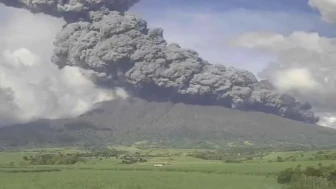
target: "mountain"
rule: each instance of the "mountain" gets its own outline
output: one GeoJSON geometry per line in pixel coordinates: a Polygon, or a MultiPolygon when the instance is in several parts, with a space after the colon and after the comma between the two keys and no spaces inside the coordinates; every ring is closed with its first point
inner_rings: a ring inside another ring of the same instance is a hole
{"type": "Polygon", "coordinates": [[[76,118],[53,120],[42,120],[0,128],[0,144],[4,147],[50,146],[96,145],[110,144],[127,145],[154,146],[188,148],[196,147],[200,148],[227,147],[234,145],[255,147],[280,146],[302,146],[331,147],[336,145],[336,130],[302,122],[292,120],[266,113],[234,110],[220,106],[212,106],[196,105],[163,101],[149,101],[132,97],[125,99],[120,99],[99,104],[95,109],[76,118]]]}
{"type": "MultiPolygon", "coordinates": [[[[270,81],[259,81],[252,72],[222,65],[215,65],[199,56],[197,52],[191,49],[186,49],[175,43],[168,43],[164,37],[164,30],[160,28],[149,28],[147,22],[138,16],[125,12],[140,0],[101,0],[97,1],[87,0],[73,0],[69,1],[49,0],[0,0],[0,4],[17,8],[26,9],[35,14],[42,13],[59,18],[63,18],[66,23],[55,37],[51,61],[61,69],[72,67],[78,69],[99,88],[106,88],[112,90],[120,87],[132,96],[148,99],[148,95],[169,101],[208,105],[218,105],[228,108],[264,112],[291,119],[316,124],[320,119],[313,111],[312,106],[308,103],[276,89],[270,81]]],[[[198,20],[201,27],[203,20],[198,20]]],[[[224,61],[228,57],[222,57],[224,61]]]]}
{"type": "MultiPolygon", "coordinates": [[[[330,147],[336,144],[336,130],[313,125],[319,121],[310,104],[280,91],[269,81],[261,81],[251,72],[221,65],[215,65],[201,58],[197,52],[191,49],[185,49],[177,44],[166,42],[163,28],[149,28],[146,21],[126,11],[140,0],[73,0],[69,1],[49,0],[0,0],[1,5],[29,10],[33,14],[41,13],[62,19],[66,22],[55,38],[51,61],[61,69],[72,67],[80,69],[84,76],[91,80],[97,87],[111,90],[122,88],[132,97],[99,104],[93,110],[78,117],[70,119],[42,120],[0,128],[0,145],[5,148],[10,147],[45,146],[102,145],[115,144],[149,146],[160,146],[185,148],[196,147],[208,147],[253,146],[257,147],[282,146],[301,146],[330,147]]],[[[68,78],[70,82],[76,78],[68,78]]],[[[200,27],[203,21],[199,20],[200,27]]]]}

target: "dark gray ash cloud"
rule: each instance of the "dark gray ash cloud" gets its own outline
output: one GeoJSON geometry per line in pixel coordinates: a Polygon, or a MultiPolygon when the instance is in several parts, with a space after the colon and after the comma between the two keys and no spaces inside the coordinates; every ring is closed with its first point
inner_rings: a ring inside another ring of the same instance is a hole
{"type": "Polygon", "coordinates": [[[133,15],[119,12],[125,10],[137,1],[78,1],[36,1],[41,3],[33,6],[25,1],[15,1],[17,4],[4,0],[0,1],[8,5],[26,8],[34,12],[42,12],[53,16],[64,17],[67,23],[56,37],[54,55],[51,60],[61,68],[68,66],[75,66],[96,72],[96,83],[111,87],[123,87],[132,93],[143,98],[210,105],[219,105],[237,109],[259,111],[274,114],[288,118],[312,123],[316,123],[318,119],[311,110],[311,106],[307,103],[298,102],[294,97],[278,92],[271,84],[266,81],[259,82],[253,74],[247,71],[233,68],[227,68],[221,65],[213,65],[199,57],[196,51],[181,48],[178,44],[167,44],[163,36],[163,29],[159,28],[149,29],[145,21],[133,15]],[[72,8],[66,9],[70,4],[72,8]]]}
{"type": "Polygon", "coordinates": [[[140,0],[0,0],[0,2],[8,6],[27,9],[34,13],[44,13],[53,16],[58,17],[62,17],[68,21],[76,21],[79,19],[86,19],[90,11],[99,11],[103,9],[113,10],[123,12],[127,11],[129,8],[140,0]]]}

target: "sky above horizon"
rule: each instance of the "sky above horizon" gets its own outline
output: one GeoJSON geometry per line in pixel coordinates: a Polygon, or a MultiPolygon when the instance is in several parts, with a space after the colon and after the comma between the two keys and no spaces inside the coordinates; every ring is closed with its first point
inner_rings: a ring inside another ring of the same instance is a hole
{"type": "Polygon", "coordinates": [[[320,125],[336,127],[336,104],[333,99],[336,94],[336,54],[336,0],[227,0],[223,1],[215,0],[186,0],[182,1],[178,0],[163,1],[153,0],[143,0],[129,11],[137,14],[147,20],[150,27],[162,27],[165,31],[164,35],[168,42],[178,42],[182,47],[194,49],[199,53],[201,57],[211,62],[232,66],[251,71],[260,79],[266,79],[272,82],[278,90],[291,94],[303,101],[307,101],[311,103],[315,111],[321,118],[320,125]]]}
{"type": "MultiPolygon", "coordinates": [[[[217,0],[154,0],[142,0],[129,10],[129,12],[136,14],[145,19],[148,23],[149,27],[161,27],[165,30],[164,35],[168,42],[174,42],[180,44],[182,47],[194,49],[205,59],[212,63],[216,63],[232,66],[251,71],[257,75],[261,71],[266,67],[268,63],[277,59],[272,55],[256,51],[252,51],[242,48],[236,48],[229,45],[229,41],[245,33],[263,31],[288,35],[296,31],[316,32],[323,36],[330,37],[336,37],[336,25],[324,22],[320,17],[319,12],[311,8],[308,4],[308,0],[227,0],[223,1],[217,0]]],[[[12,9],[0,5],[0,24],[5,23],[12,13],[12,9]]]]}
{"type": "Polygon", "coordinates": [[[182,47],[195,49],[205,59],[213,63],[219,63],[249,70],[257,74],[270,62],[275,60],[274,56],[256,51],[252,52],[241,48],[234,48],[228,45],[230,39],[233,39],[245,33],[252,32],[270,32],[288,35],[295,31],[316,32],[323,36],[330,37],[336,37],[336,25],[327,23],[321,20],[319,12],[311,8],[308,4],[308,0],[227,0],[223,1],[217,0],[209,0],[205,1],[201,0],[142,0],[132,8],[129,12],[136,14],[147,20],[150,27],[162,27],[165,31],[164,35],[168,42],[174,42],[179,43],[182,47]]]}
{"type": "MultiPolygon", "coordinates": [[[[261,79],[266,79],[273,83],[277,90],[290,94],[302,101],[306,101],[312,104],[316,113],[323,118],[321,125],[336,127],[336,81],[336,0],[198,0],[142,0],[128,11],[145,19],[150,27],[161,27],[165,30],[164,35],[168,43],[177,43],[184,48],[196,50],[203,59],[215,64],[221,64],[251,71],[261,79]]],[[[16,96],[10,93],[0,96],[0,104],[8,103],[8,96],[14,99],[15,103],[7,106],[11,110],[18,105],[19,109],[17,115],[24,114],[27,118],[61,116],[65,113],[76,115],[86,111],[96,102],[106,99],[112,99],[116,97],[109,91],[99,90],[91,81],[83,77],[79,68],[64,69],[60,70],[50,61],[55,37],[65,23],[63,20],[40,14],[34,15],[27,11],[0,6],[0,90],[6,90],[10,88],[16,96]],[[30,108],[36,104],[42,105],[32,112],[30,108]],[[48,103],[58,101],[54,105],[48,103]],[[73,98],[78,99],[74,103],[73,98]],[[39,102],[45,99],[45,103],[39,102]],[[35,83],[31,83],[32,78],[35,83]]],[[[7,113],[8,109],[0,108],[0,118],[7,113]]]]}

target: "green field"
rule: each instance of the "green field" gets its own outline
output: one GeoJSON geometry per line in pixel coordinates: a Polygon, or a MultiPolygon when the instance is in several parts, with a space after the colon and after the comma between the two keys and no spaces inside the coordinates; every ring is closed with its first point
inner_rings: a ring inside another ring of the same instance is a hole
{"type": "Polygon", "coordinates": [[[0,179],[1,185],[0,187],[8,189],[32,189],[41,188],[58,189],[62,188],[81,189],[159,189],[176,189],[180,188],[187,189],[202,189],[207,188],[212,189],[219,188],[238,189],[246,188],[257,189],[264,188],[268,186],[274,185],[273,180],[264,177],[254,176],[228,175],[209,174],[199,173],[168,172],[162,171],[118,171],[96,170],[66,170],[66,171],[46,173],[0,173],[0,179]]]}
{"type": "Polygon", "coordinates": [[[300,165],[304,167],[314,165],[321,163],[325,165],[332,164],[336,164],[336,161],[329,160],[317,161],[308,161],[303,157],[310,158],[315,152],[279,152],[267,154],[261,158],[254,158],[253,160],[236,163],[228,163],[218,160],[204,160],[185,155],[195,150],[153,149],[144,150],[133,148],[118,147],[118,149],[127,151],[131,153],[146,154],[147,161],[142,163],[126,164],[122,164],[120,159],[114,158],[104,158],[100,157],[88,158],[83,162],[78,162],[73,165],[33,165],[28,163],[23,160],[23,156],[33,156],[38,154],[51,153],[55,154],[60,153],[76,153],[82,150],[71,148],[65,149],[61,148],[55,149],[38,149],[8,152],[0,152],[0,188],[5,189],[112,189],[216,189],[220,188],[231,189],[279,189],[283,187],[276,183],[276,175],[284,169],[300,165]],[[284,158],[296,155],[302,159],[298,161],[275,162],[279,155],[284,158]],[[154,164],[162,164],[162,167],[155,167],[154,164]]]}

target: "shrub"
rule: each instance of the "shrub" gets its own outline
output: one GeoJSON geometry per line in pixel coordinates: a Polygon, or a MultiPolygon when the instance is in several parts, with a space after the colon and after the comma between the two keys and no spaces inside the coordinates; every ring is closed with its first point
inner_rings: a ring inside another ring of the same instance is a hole
{"type": "Polygon", "coordinates": [[[78,154],[64,154],[60,153],[58,154],[39,154],[35,156],[23,157],[23,159],[31,164],[36,165],[71,165],[76,163],[80,161],[85,161],[81,158],[80,158],[78,154]]]}
{"type": "Polygon", "coordinates": [[[327,178],[328,180],[334,184],[336,184],[336,170],[332,172],[331,171],[327,178]]]}
{"type": "Polygon", "coordinates": [[[122,162],[120,163],[124,164],[128,164],[143,163],[148,161],[142,157],[131,156],[127,155],[129,156],[124,156],[120,159],[122,159],[122,162]]]}
{"type": "Polygon", "coordinates": [[[295,169],[291,168],[289,168],[282,171],[278,174],[277,181],[280,184],[287,184],[292,182],[295,178],[295,177],[300,175],[300,170],[295,169]]]}
{"type": "Polygon", "coordinates": [[[278,183],[283,184],[289,184],[289,186],[285,188],[288,189],[335,189],[336,187],[336,166],[334,165],[326,166],[322,166],[322,164],[319,164],[318,167],[314,167],[310,166],[306,168],[302,171],[299,165],[295,169],[291,168],[285,169],[286,170],[280,172],[277,178],[278,183]]]}
{"type": "Polygon", "coordinates": [[[294,182],[289,185],[290,186],[285,187],[285,189],[335,189],[336,187],[336,185],[332,183],[326,179],[322,177],[314,177],[302,176],[301,178],[294,182]]]}
{"type": "Polygon", "coordinates": [[[224,161],[227,163],[242,163],[242,161],[240,160],[228,159],[224,161]]]}
{"type": "Polygon", "coordinates": [[[283,157],[277,156],[277,162],[282,162],[285,161],[281,158],[283,157]]]}
{"type": "MultiPolygon", "coordinates": [[[[247,160],[253,160],[253,157],[247,157],[247,160]]],[[[262,160],[262,157],[261,158],[262,160]]]]}
{"type": "Polygon", "coordinates": [[[310,177],[322,177],[324,176],[323,171],[319,168],[315,168],[311,166],[307,167],[304,171],[303,174],[310,177]]]}

